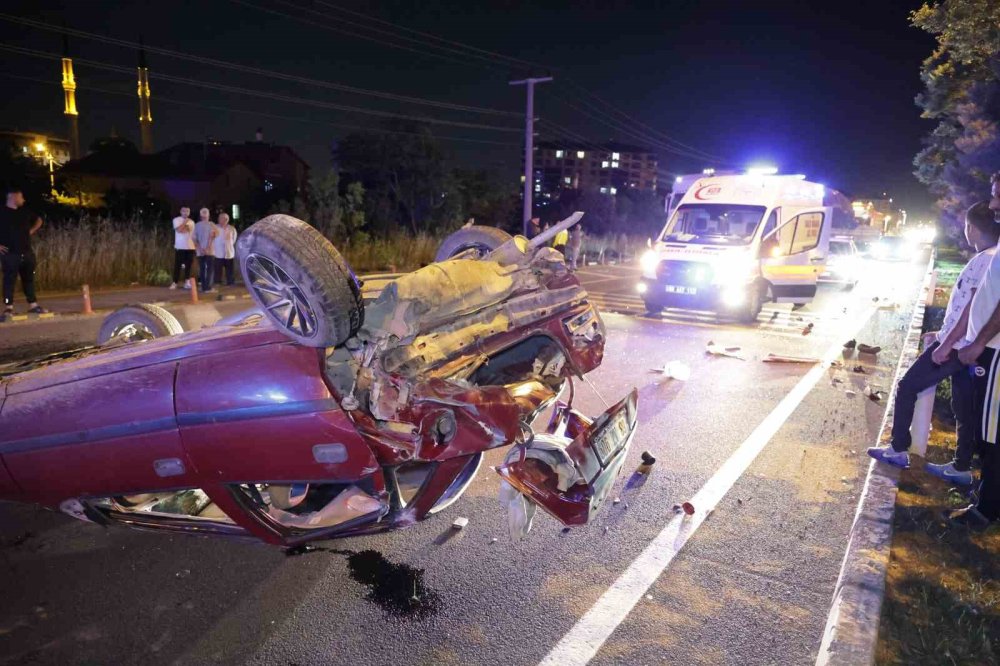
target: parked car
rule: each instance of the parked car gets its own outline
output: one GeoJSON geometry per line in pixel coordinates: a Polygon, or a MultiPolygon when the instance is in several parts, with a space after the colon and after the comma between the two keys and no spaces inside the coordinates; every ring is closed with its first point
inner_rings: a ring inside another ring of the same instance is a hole
{"type": "MultiPolygon", "coordinates": [[[[511,447],[498,472],[517,527],[526,530],[537,505],[568,526],[586,524],[603,503],[621,469],[636,427],[637,394],[634,390],[594,420],[572,409],[572,380],[600,366],[606,333],[600,315],[558,253],[544,246],[545,235],[530,241],[465,228],[457,232],[476,240],[448,239],[454,255],[389,283],[374,302],[363,303],[359,281],[332,244],[308,224],[283,214],[259,220],[239,238],[238,253],[243,278],[260,310],[201,330],[158,337],[177,328],[156,318],[116,318],[108,343],[17,366],[0,380],[0,499],[38,503],[87,521],[163,531],[251,538],[288,547],[315,540],[396,529],[441,512],[460,497],[479,471],[486,450],[511,447]],[[551,418],[537,430],[532,427],[538,416],[552,405],[551,418]]],[[[580,218],[578,214],[553,228],[565,228],[580,218]]]]}
{"type": "Polygon", "coordinates": [[[921,246],[909,239],[901,236],[883,236],[871,244],[869,251],[871,258],[881,261],[914,261],[920,258],[923,251],[921,246]]]}
{"type": "Polygon", "coordinates": [[[853,239],[846,237],[835,237],[830,239],[825,271],[818,277],[820,282],[840,284],[847,289],[853,288],[860,279],[862,270],[862,259],[853,239]]]}

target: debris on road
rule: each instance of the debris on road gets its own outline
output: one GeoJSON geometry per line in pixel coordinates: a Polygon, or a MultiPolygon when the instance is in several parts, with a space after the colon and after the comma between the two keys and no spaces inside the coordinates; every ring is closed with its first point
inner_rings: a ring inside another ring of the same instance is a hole
{"type": "Polygon", "coordinates": [[[460,517],[456,518],[452,524],[452,528],[456,530],[461,530],[465,528],[469,522],[467,517],[460,517]]]}
{"type": "Polygon", "coordinates": [[[813,364],[821,362],[821,359],[813,357],[802,357],[781,355],[770,353],[761,361],[767,363],[800,363],[813,364]]]}
{"type": "Polygon", "coordinates": [[[858,342],[854,339],[852,339],[844,343],[843,348],[848,350],[852,350],[856,348],[858,342]]]}
{"type": "Polygon", "coordinates": [[[613,505],[617,505],[622,502],[620,497],[617,497],[613,499],[613,505]]]}
{"type": "Polygon", "coordinates": [[[656,458],[647,451],[643,451],[641,455],[642,462],[637,469],[638,474],[648,475],[656,461],[656,458]]]}
{"type": "Polygon", "coordinates": [[[852,368],[852,372],[860,374],[866,374],[866,372],[863,366],[861,365],[856,365],[852,368]]]}
{"type": "Polygon", "coordinates": [[[873,346],[862,343],[857,345],[857,352],[865,354],[877,355],[881,350],[881,346],[873,346]]]}
{"type": "Polygon", "coordinates": [[[882,396],[886,395],[885,392],[877,389],[873,389],[870,385],[866,385],[863,390],[864,395],[874,402],[878,402],[881,400],[882,396]]]}
{"type": "Polygon", "coordinates": [[[709,341],[706,346],[706,353],[713,355],[735,358],[741,360],[746,360],[743,356],[737,353],[742,348],[738,347],[726,347],[718,345],[713,341],[709,341]]]}
{"type": "Polygon", "coordinates": [[[850,389],[846,389],[844,394],[851,398],[855,397],[857,394],[856,392],[850,389]]]}
{"type": "Polygon", "coordinates": [[[689,502],[684,502],[681,506],[685,514],[689,516],[695,514],[695,507],[689,502]]]}
{"type": "Polygon", "coordinates": [[[681,381],[687,381],[691,374],[690,367],[686,364],[677,360],[666,363],[662,368],[654,369],[654,372],[659,372],[669,379],[675,379],[681,381]]]}
{"type": "Polygon", "coordinates": [[[810,321],[802,330],[802,335],[809,335],[812,331],[814,327],[814,323],[810,321]]]}

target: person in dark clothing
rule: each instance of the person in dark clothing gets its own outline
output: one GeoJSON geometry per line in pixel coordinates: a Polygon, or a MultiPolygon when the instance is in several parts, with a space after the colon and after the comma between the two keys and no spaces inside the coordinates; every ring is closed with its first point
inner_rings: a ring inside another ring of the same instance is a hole
{"type": "Polygon", "coordinates": [[[0,211],[0,267],[2,265],[4,308],[0,316],[1,322],[14,313],[14,295],[17,278],[20,277],[23,289],[28,305],[28,312],[39,314],[47,311],[38,304],[35,289],[35,278],[36,260],[32,249],[31,238],[42,225],[42,219],[36,214],[24,208],[25,200],[20,188],[14,185],[7,187],[6,204],[0,211]]]}
{"type": "Polygon", "coordinates": [[[537,217],[533,217],[529,220],[528,231],[528,238],[531,239],[535,237],[541,233],[542,229],[540,223],[540,219],[537,217]]]}

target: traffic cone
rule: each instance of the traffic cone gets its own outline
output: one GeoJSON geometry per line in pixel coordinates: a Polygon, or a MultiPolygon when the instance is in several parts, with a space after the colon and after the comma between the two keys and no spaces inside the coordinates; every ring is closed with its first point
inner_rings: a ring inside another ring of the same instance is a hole
{"type": "Polygon", "coordinates": [[[197,280],[193,278],[189,278],[191,287],[190,291],[191,299],[191,303],[199,303],[197,290],[198,290],[197,284],[197,280]]]}
{"type": "Polygon", "coordinates": [[[82,314],[88,315],[93,314],[90,292],[89,284],[82,284],[82,297],[83,305],[82,314]]]}

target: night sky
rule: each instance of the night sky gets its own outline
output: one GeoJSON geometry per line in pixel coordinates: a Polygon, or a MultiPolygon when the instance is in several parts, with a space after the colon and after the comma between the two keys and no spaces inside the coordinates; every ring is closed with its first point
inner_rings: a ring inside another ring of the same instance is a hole
{"type": "MultiPolygon", "coordinates": [[[[522,141],[524,89],[506,84],[512,74],[551,72],[556,81],[538,86],[536,112],[541,140],[579,135],[594,143],[610,140],[657,146],[663,177],[723,164],[692,156],[691,149],[721,157],[736,166],[765,161],[857,196],[890,192],[915,218],[929,213],[931,198],[912,175],[912,159],[932,122],[921,119],[912,98],[920,91],[919,65],[935,46],[932,37],[908,26],[907,15],[920,1],[869,0],[865,2],[597,2],[547,3],[423,1],[202,0],[198,2],[5,2],[4,13],[129,41],[142,37],[149,46],[370,90],[507,112],[491,114],[433,107],[228,70],[149,52],[155,144],[161,148],[180,141],[250,140],[261,125],[267,140],[293,146],[317,170],[329,165],[331,143],[354,127],[372,127],[380,121],[369,110],[500,128],[433,125],[459,163],[497,170],[516,183],[522,141]],[[160,74],[363,110],[346,111],[156,79],[160,74]],[[422,43],[430,38],[366,18],[373,18],[535,64],[536,68],[443,42],[444,52],[422,43]],[[661,150],[667,143],[681,154],[661,150]]],[[[138,142],[134,73],[107,71],[82,64],[79,58],[134,69],[135,49],[72,36],[69,44],[75,58],[83,146],[112,129],[138,142]]],[[[6,91],[0,110],[0,126],[65,135],[61,92],[59,83],[59,62],[0,50],[0,76],[6,91]]],[[[1,20],[0,45],[60,55],[63,41],[58,33],[1,20]]]]}

